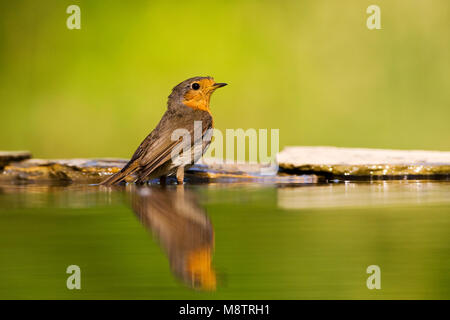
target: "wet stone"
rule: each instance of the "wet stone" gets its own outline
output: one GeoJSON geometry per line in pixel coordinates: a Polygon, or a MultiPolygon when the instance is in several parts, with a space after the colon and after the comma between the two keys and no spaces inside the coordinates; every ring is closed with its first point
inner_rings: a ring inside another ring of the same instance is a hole
{"type": "MultiPolygon", "coordinates": [[[[98,183],[102,181],[107,177],[119,171],[127,163],[127,159],[75,159],[57,160],[29,159],[24,161],[14,162],[4,167],[3,171],[0,175],[0,182],[17,183],[60,182],[67,183],[98,183]]],[[[320,180],[314,175],[294,175],[278,174],[277,168],[273,168],[269,166],[245,163],[241,164],[231,164],[209,159],[206,159],[201,161],[187,170],[185,175],[187,183],[259,183],[282,184],[305,184],[316,183],[320,180]]],[[[176,182],[175,178],[170,178],[169,183],[176,182]]]]}
{"type": "Polygon", "coordinates": [[[209,158],[202,158],[199,162],[186,171],[185,177],[189,180],[209,182],[210,183],[257,183],[280,184],[284,185],[295,184],[310,184],[320,182],[320,177],[314,174],[286,174],[278,172],[278,166],[272,166],[268,164],[248,163],[228,163],[221,160],[209,158]]]}
{"type": "Polygon", "coordinates": [[[0,151],[0,169],[4,168],[7,165],[12,162],[19,161],[31,158],[31,153],[27,151],[0,151]]]}
{"type": "Polygon", "coordinates": [[[125,164],[127,160],[115,159],[78,159],[56,160],[31,159],[12,163],[4,167],[2,174],[0,174],[0,181],[21,182],[46,182],[50,181],[71,182],[94,183],[100,182],[107,176],[119,171],[125,164]]]}
{"type": "Polygon", "coordinates": [[[281,172],[300,174],[314,174],[325,177],[328,179],[351,180],[394,179],[441,179],[448,180],[450,176],[450,152],[414,150],[392,150],[325,147],[287,147],[276,156],[281,172]]]}

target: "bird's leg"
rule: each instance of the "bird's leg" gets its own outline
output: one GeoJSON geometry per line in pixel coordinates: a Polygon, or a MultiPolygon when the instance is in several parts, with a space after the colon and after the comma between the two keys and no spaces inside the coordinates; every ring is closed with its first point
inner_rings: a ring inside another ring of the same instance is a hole
{"type": "Polygon", "coordinates": [[[183,184],[184,180],[184,166],[180,166],[179,168],[178,166],[176,173],[177,183],[179,184],[183,184]]]}

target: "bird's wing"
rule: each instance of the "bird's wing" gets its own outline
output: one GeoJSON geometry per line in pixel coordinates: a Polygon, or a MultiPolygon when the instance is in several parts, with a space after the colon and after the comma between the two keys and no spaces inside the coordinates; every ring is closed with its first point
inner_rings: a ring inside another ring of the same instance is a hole
{"type": "Polygon", "coordinates": [[[187,145],[190,146],[199,141],[194,141],[194,135],[194,121],[202,120],[202,139],[206,132],[212,125],[212,120],[209,114],[201,115],[192,113],[184,114],[180,117],[176,114],[168,114],[169,110],[163,117],[158,125],[146,139],[140,145],[131,159],[138,160],[138,164],[140,168],[139,173],[140,179],[145,178],[162,165],[171,160],[171,154],[174,149],[181,150],[187,145]],[[185,129],[190,135],[191,139],[187,141],[181,137],[175,141],[172,140],[172,134],[177,129],[185,129]]]}

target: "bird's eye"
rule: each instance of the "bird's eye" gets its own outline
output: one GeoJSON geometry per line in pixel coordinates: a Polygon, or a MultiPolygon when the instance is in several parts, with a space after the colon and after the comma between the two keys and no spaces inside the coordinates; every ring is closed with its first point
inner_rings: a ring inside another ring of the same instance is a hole
{"type": "Polygon", "coordinates": [[[192,89],[197,90],[201,87],[200,86],[198,83],[193,83],[192,85],[192,89]]]}

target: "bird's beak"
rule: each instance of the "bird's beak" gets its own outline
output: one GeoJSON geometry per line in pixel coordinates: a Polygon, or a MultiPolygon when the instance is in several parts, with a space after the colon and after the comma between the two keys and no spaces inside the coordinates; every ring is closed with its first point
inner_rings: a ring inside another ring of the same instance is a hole
{"type": "Polygon", "coordinates": [[[215,90],[215,89],[223,87],[227,85],[227,83],[216,83],[212,85],[213,89],[215,90]]]}

